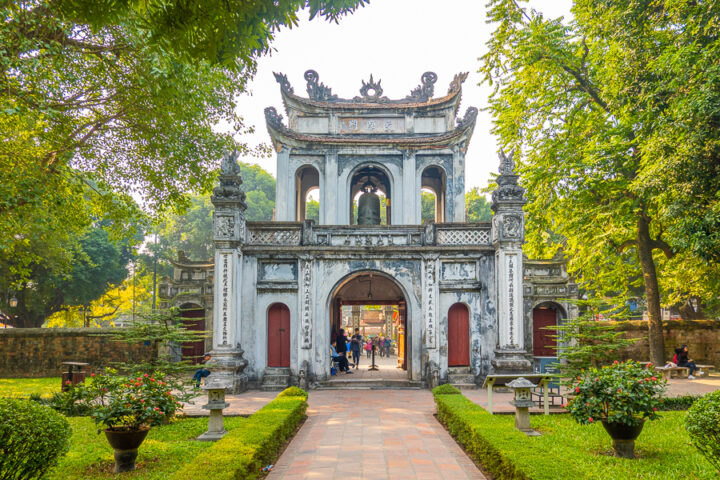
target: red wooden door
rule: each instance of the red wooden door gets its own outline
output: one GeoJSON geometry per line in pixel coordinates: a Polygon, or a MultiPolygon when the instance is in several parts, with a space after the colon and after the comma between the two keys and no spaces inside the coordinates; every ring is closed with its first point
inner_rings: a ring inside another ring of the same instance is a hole
{"type": "MultiPolygon", "coordinates": [[[[205,310],[195,305],[181,307],[181,321],[186,329],[192,331],[201,331],[205,330],[205,310]]],[[[187,360],[194,364],[200,363],[202,361],[205,348],[205,340],[201,338],[195,341],[183,342],[181,351],[183,360],[187,360]]]]}
{"type": "Polygon", "coordinates": [[[469,313],[467,307],[463,304],[458,303],[451,306],[448,313],[448,366],[467,366],[470,364],[469,351],[469,313]]]}
{"type": "Polygon", "coordinates": [[[535,356],[557,357],[556,345],[557,343],[553,336],[558,334],[555,330],[543,328],[550,326],[555,326],[557,315],[556,310],[552,308],[535,308],[533,311],[533,352],[535,356]]]}
{"type": "Polygon", "coordinates": [[[283,304],[278,303],[272,305],[268,312],[268,367],[290,367],[290,313],[288,307],[283,304]]]}

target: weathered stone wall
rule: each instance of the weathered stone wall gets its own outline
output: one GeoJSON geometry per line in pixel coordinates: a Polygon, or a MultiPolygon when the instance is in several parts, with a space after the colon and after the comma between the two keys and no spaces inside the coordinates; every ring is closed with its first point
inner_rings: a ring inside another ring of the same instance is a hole
{"type": "MultiPolygon", "coordinates": [[[[713,320],[696,320],[694,321],[671,321],[663,322],[665,342],[665,361],[671,361],[674,354],[674,349],[684,344],[688,345],[691,357],[696,363],[705,364],[713,364],[720,369],[720,322],[713,320]]],[[[625,337],[639,339],[633,346],[626,349],[621,355],[621,360],[630,359],[638,361],[649,361],[649,349],[647,337],[647,321],[631,321],[617,323],[617,328],[625,332],[625,337]]]]}
{"type": "Polygon", "coordinates": [[[33,328],[29,329],[0,329],[0,377],[28,377],[59,376],[61,372],[67,370],[60,365],[65,361],[89,362],[91,371],[99,371],[114,362],[150,360],[156,354],[151,347],[143,344],[130,344],[114,341],[109,337],[96,335],[102,333],[108,333],[118,330],[109,328],[97,329],[52,329],[33,328]]]}

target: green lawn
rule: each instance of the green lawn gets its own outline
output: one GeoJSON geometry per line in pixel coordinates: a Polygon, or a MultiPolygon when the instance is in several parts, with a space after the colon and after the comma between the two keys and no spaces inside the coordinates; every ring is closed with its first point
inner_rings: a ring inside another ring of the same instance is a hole
{"type": "Polygon", "coordinates": [[[49,398],[54,393],[60,391],[61,383],[60,375],[55,377],[33,378],[0,378],[0,397],[11,398],[26,398],[35,393],[39,393],[45,398],[49,398]]]}
{"type": "Polygon", "coordinates": [[[641,479],[718,479],[718,473],[690,443],[683,422],[685,411],[662,412],[660,421],[647,422],[636,444],[636,460],[628,460],[612,456],[612,441],[600,424],[585,426],[577,424],[567,415],[532,415],[531,426],[543,434],[538,437],[529,437],[514,428],[514,416],[490,414],[461,395],[437,395],[439,418],[448,424],[449,431],[465,444],[467,450],[499,478],[518,478],[536,480],[553,480],[562,478],[608,480],[641,479]]]}
{"type": "MultiPolygon", "coordinates": [[[[190,418],[178,420],[169,425],[152,428],[139,450],[136,471],[122,474],[122,479],[139,478],[153,480],[165,479],[195,457],[199,452],[212,446],[213,442],[200,442],[193,439],[207,430],[207,418],[190,418]]],[[[51,480],[68,479],[117,479],[117,475],[112,472],[114,465],[113,452],[103,433],[97,434],[97,428],[89,417],[68,418],[73,430],[70,451],[46,477],[51,480]]],[[[228,432],[247,420],[242,417],[226,417],[225,426],[228,432]]]]}

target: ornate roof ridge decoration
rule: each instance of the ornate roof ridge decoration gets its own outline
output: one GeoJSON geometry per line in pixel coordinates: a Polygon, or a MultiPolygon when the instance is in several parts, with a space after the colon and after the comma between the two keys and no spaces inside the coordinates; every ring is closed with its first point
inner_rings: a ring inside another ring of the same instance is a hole
{"type": "Polygon", "coordinates": [[[475,122],[478,114],[478,109],[474,107],[468,107],[462,119],[457,119],[458,127],[462,127],[470,124],[475,122]]]}
{"type": "Polygon", "coordinates": [[[314,70],[307,70],[304,75],[304,77],[307,82],[307,87],[306,87],[309,97],[314,100],[323,101],[337,101],[339,96],[332,94],[331,88],[328,87],[319,81],[319,74],[314,70]]]}
{"type": "Polygon", "coordinates": [[[276,80],[280,85],[282,91],[290,94],[294,94],[294,90],[289,81],[286,74],[276,72],[272,72],[276,80]]]}
{"type": "Polygon", "coordinates": [[[404,99],[419,102],[426,102],[432,98],[434,94],[434,85],[437,81],[437,75],[435,72],[427,71],[421,77],[421,85],[412,90],[410,94],[404,99]]]}
{"type": "Polygon", "coordinates": [[[264,109],[265,116],[268,126],[269,126],[279,130],[282,130],[286,128],[282,122],[283,116],[278,113],[274,107],[268,107],[264,109]]]}
{"type": "Polygon", "coordinates": [[[219,178],[219,185],[213,189],[211,200],[213,204],[232,203],[239,203],[243,211],[247,208],[245,201],[246,196],[240,187],[243,182],[240,175],[240,168],[237,162],[239,155],[238,150],[231,152],[226,152],[223,156],[219,178]]]}
{"type": "Polygon", "coordinates": [[[387,97],[382,97],[383,90],[381,86],[381,79],[375,82],[371,73],[369,80],[367,83],[362,79],[362,86],[360,90],[361,97],[354,97],[352,101],[359,103],[387,103],[391,101],[387,97]],[[372,96],[368,93],[372,91],[372,96]]]}
{"type": "Polygon", "coordinates": [[[434,86],[438,78],[435,72],[427,71],[421,77],[421,84],[414,88],[409,95],[401,99],[393,100],[382,96],[383,90],[381,86],[381,79],[375,82],[372,74],[368,82],[362,80],[361,95],[351,99],[339,98],[338,95],[332,93],[332,89],[319,81],[319,74],[313,69],[305,71],[304,75],[307,85],[308,99],[294,94],[294,90],[285,74],[274,72],[275,79],[280,85],[283,94],[301,102],[317,102],[343,104],[350,106],[364,104],[370,106],[376,106],[380,108],[412,104],[421,104],[433,101],[433,103],[441,103],[449,100],[460,92],[463,82],[468,78],[468,72],[462,72],[455,75],[449,86],[447,95],[433,100],[434,86]]]}
{"type": "Polygon", "coordinates": [[[521,204],[525,204],[524,194],[526,190],[518,184],[518,176],[515,172],[514,151],[511,151],[507,156],[501,148],[499,155],[500,162],[499,169],[499,175],[496,180],[498,186],[492,193],[492,208],[495,212],[497,207],[500,203],[521,204]]]}
{"type": "Polygon", "coordinates": [[[461,89],[462,85],[468,76],[468,72],[461,72],[456,74],[453,79],[449,86],[448,90],[448,94],[459,92],[461,89]]]}

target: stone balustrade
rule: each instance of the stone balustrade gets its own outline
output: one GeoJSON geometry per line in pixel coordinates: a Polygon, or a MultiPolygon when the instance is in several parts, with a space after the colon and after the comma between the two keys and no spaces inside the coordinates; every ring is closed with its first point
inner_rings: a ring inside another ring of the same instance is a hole
{"type": "Polygon", "coordinates": [[[253,246],[300,246],[363,247],[465,246],[472,247],[492,245],[490,223],[467,224],[433,223],[421,225],[360,226],[354,225],[316,225],[311,220],[304,223],[294,222],[248,222],[245,244],[253,246]]]}

